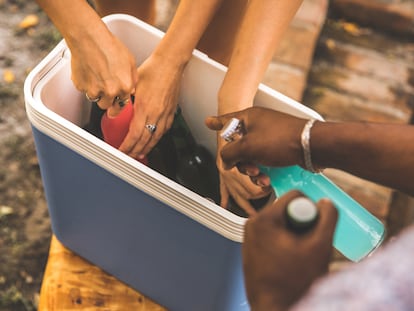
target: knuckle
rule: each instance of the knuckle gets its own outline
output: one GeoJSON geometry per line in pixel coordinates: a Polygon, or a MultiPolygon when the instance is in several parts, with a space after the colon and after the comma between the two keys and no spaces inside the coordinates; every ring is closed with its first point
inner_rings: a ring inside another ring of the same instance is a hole
{"type": "Polygon", "coordinates": [[[101,94],[100,90],[96,87],[89,87],[87,93],[89,97],[94,98],[95,98],[101,95],[101,94]]]}
{"type": "Polygon", "coordinates": [[[106,92],[105,91],[107,97],[112,99],[116,97],[116,95],[117,97],[119,92],[115,89],[110,88],[112,89],[107,89],[106,92]]]}
{"type": "Polygon", "coordinates": [[[98,103],[97,101],[97,105],[100,106],[98,107],[104,110],[108,109],[111,105],[104,101],[100,101],[98,103]]]}
{"type": "Polygon", "coordinates": [[[108,81],[105,85],[104,87],[104,91],[105,95],[109,98],[113,98],[118,95],[119,91],[119,87],[116,85],[108,81]]]}
{"type": "Polygon", "coordinates": [[[130,79],[127,80],[129,81],[122,81],[121,84],[120,88],[122,96],[123,95],[128,95],[130,94],[132,89],[133,89],[134,84],[132,80],[130,79]]]}

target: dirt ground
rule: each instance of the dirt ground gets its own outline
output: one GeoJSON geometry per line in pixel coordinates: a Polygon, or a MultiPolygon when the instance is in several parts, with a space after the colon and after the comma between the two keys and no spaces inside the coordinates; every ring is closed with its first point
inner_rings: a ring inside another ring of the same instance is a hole
{"type": "Polygon", "coordinates": [[[19,0],[0,0],[0,151],[0,219],[0,310],[36,310],[42,274],[46,261],[51,232],[49,220],[41,182],[38,164],[31,132],[30,124],[26,116],[24,105],[23,86],[27,74],[47,53],[60,39],[59,34],[40,10],[35,2],[19,0]],[[23,28],[19,25],[28,14],[34,14],[40,19],[29,22],[33,27],[23,28]]]}

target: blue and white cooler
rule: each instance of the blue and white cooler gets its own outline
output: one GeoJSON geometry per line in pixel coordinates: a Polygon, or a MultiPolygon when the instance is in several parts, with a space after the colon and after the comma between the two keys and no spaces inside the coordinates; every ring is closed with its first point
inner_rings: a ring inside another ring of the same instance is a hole
{"type": "MultiPolygon", "coordinates": [[[[131,158],[82,129],[89,117],[90,103],[86,101],[84,95],[76,90],[71,81],[70,52],[63,40],[35,67],[26,79],[24,89],[27,114],[32,126],[53,232],[61,243],[76,253],[172,311],[232,311],[249,310],[243,282],[241,248],[245,218],[237,216],[131,158]]],[[[193,56],[184,73],[179,101],[184,116],[196,140],[215,154],[216,150],[216,134],[204,126],[204,118],[217,113],[217,92],[227,69],[198,51],[194,51],[193,56]]],[[[135,54],[138,65],[145,60],[163,36],[162,32],[128,15],[117,14],[105,17],[104,21],[115,35],[135,54]]],[[[254,104],[305,117],[321,118],[317,113],[289,98],[261,84],[254,104]]]]}

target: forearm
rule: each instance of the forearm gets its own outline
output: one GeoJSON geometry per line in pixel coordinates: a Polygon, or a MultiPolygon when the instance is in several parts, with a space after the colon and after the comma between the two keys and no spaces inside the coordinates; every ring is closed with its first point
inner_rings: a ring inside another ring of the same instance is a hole
{"type": "Polygon", "coordinates": [[[98,40],[98,39],[102,33],[109,33],[106,27],[92,7],[85,0],[74,0],[70,1],[66,0],[35,0],[38,4],[46,13],[65,39],[70,49],[75,49],[89,40],[98,40]]]}
{"type": "Polygon", "coordinates": [[[414,184],[411,179],[414,174],[414,126],[406,125],[381,124],[369,123],[348,123],[317,122],[312,129],[310,142],[313,162],[316,166],[340,169],[361,177],[405,192],[414,195],[414,184]]]}
{"type": "Polygon", "coordinates": [[[303,0],[250,0],[236,40],[235,45],[229,65],[229,68],[219,93],[219,114],[241,110],[250,106],[253,101],[256,91],[285,31],[303,0]]]}
{"type": "Polygon", "coordinates": [[[212,0],[208,1],[181,0],[171,23],[165,35],[153,53],[156,55],[160,55],[163,59],[167,59],[171,64],[184,65],[188,62],[192,55],[192,53],[206,28],[223,0],[212,0]]]}

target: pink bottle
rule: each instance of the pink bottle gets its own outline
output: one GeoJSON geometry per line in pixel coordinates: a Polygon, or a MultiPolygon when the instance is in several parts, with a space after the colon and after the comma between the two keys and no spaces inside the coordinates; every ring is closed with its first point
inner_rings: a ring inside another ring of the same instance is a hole
{"type": "MultiPolygon", "coordinates": [[[[108,115],[108,111],[106,111],[101,120],[101,127],[104,141],[106,142],[115,148],[119,148],[124,139],[128,132],[130,123],[133,117],[134,109],[130,100],[122,109],[120,113],[113,117],[108,115]]],[[[139,160],[142,164],[148,165],[148,161],[147,157],[143,157],[145,158],[139,160]]]]}

